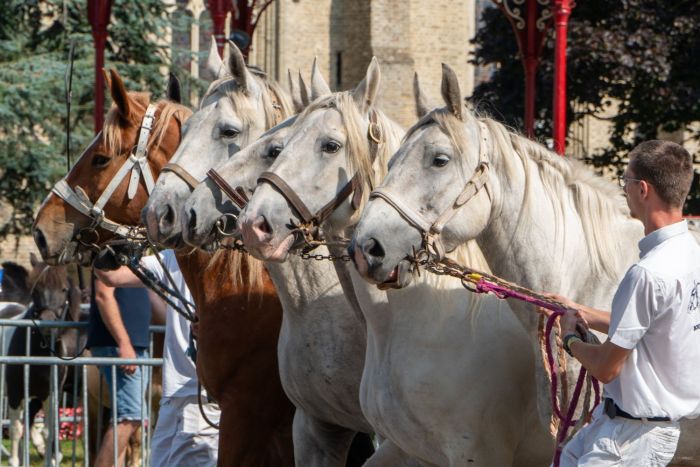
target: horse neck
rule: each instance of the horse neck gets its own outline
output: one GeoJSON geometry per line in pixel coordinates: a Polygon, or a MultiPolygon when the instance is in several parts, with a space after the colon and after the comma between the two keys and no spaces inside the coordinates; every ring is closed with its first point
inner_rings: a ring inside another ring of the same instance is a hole
{"type": "MultiPolygon", "coordinates": [[[[231,299],[240,299],[247,302],[254,294],[267,295],[276,293],[268,275],[264,272],[263,287],[259,290],[252,290],[247,281],[246,270],[242,270],[243,284],[235,285],[231,279],[230,274],[229,262],[234,252],[228,252],[214,256],[200,250],[195,250],[194,252],[180,253],[176,255],[178,264],[195,303],[198,312],[206,312],[207,309],[224,307],[225,308],[234,308],[240,304],[235,302],[231,299]]],[[[240,267],[245,268],[245,261],[240,267]]]]}
{"type": "MultiPolygon", "coordinates": [[[[617,261],[616,278],[599,272],[593,267],[583,227],[583,222],[570,193],[560,193],[561,198],[566,201],[557,207],[550,201],[533,162],[525,158],[524,164],[518,164],[518,174],[509,173],[506,179],[504,170],[495,170],[502,178],[498,183],[501,189],[492,195],[494,200],[489,223],[476,239],[494,274],[534,290],[559,293],[585,304],[609,309],[611,298],[620,277],[636,256],[636,239],[641,238],[642,230],[640,224],[619,213],[612,218],[612,225],[599,225],[595,227],[603,231],[618,232],[623,241],[618,242],[615,252],[617,261]],[[525,196],[538,201],[525,211],[525,196]],[[525,170],[529,170],[528,183],[526,187],[525,170]]],[[[514,308],[530,308],[520,303],[514,303],[514,308]]]]}
{"type": "MultiPolygon", "coordinates": [[[[281,263],[266,262],[265,267],[270,275],[285,312],[298,313],[311,311],[314,303],[320,303],[319,299],[334,294],[341,298],[338,278],[330,261],[305,260],[296,255],[291,255],[285,262],[281,263]]],[[[327,254],[325,247],[320,247],[313,253],[327,254]]],[[[340,307],[345,303],[339,303],[340,307]]]]}

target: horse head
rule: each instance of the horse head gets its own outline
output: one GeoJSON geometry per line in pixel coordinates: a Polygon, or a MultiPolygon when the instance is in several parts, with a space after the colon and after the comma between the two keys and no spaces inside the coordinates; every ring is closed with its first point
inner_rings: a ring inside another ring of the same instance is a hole
{"type": "MultiPolygon", "coordinates": [[[[181,125],[190,113],[185,107],[168,100],[151,103],[149,94],[127,91],[121,78],[115,70],[104,75],[114,103],[106,116],[104,127],[87,147],[67,175],[57,183],[40,208],[33,226],[33,236],[44,260],[51,265],[65,264],[77,261],[88,265],[104,242],[116,236],[123,235],[139,224],[140,213],[154,185],[153,180],[175,151],[180,139],[181,125]]],[[[171,96],[179,96],[179,87],[172,76],[168,89],[171,96]]]]}
{"type": "Polygon", "coordinates": [[[291,250],[298,249],[310,240],[320,240],[322,230],[327,234],[338,232],[354,223],[371,187],[382,176],[394,147],[398,146],[402,130],[375,107],[380,81],[380,71],[377,60],[373,59],[368,68],[366,77],[354,90],[330,94],[317,99],[299,115],[282,150],[268,172],[261,174],[259,184],[238,221],[247,248],[254,256],[267,261],[284,261],[291,250]]]}
{"type": "Polygon", "coordinates": [[[192,191],[205,177],[208,170],[220,164],[257,139],[263,132],[279,123],[292,113],[292,104],[286,92],[257,69],[246,66],[244,59],[239,49],[232,43],[230,56],[227,66],[222,63],[213,41],[210,53],[209,67],[218,77],[211,85],[202,99],[200,107],[192,116],[184,127],[182,143],[163,173],[158,180],[154,191],[142,213],[143,221],[147,227],[149,238],[162,246],[176,248],[182,245],[181,209],[192,191]]]}
{"type": "MultiPolygon", "coordinates": [[[[211,171],[212,175],[206,177],[202,183],[198,185],[186,202],[182,211],[181,225],[184,241],[188,244],[208,250],[214,249],[219,242],[226,242],[225,237],[237,234],[235,220],[245,203],[245,199],[255,188],[259,176],[271,167],[284,146],[285,141],[291,130],[296,117],[291,117],[267,131],[255,142],[239,151],[234,157],[227,159],[224,155],[225,162],[211,171]],[[245,198],[241,199],[235,194],[226,194],[224,190],[242,191],[245,198]]],[[[308,90],[300,73],[296,81],[289,76],[291,94],[295,110],[300,112],[309,105],[311,99],[318,97],[322,94],[331,94],[314,60],[312,74],[313,90],[308,90]]]]}
{"type": "Polygon", "coordinates": [[[381,185],[374,191],[355,232],[351,248],[358,271],[368,280],[398,287],[407,285],[411,279],[408,257],[425,247],[424,240],[429,237],[432,241],[429,247],[438,249],[441,254],[451,250],[477,236],[485,226],[491,213],[491,198],[484,186],[488,177],[488,144],[483,141],[484,127],[464,105],[456,74],[449,66],[443,64],[442,95],[446,106],[429,112],[418,86],[413,89],[421,118],[407,133],[403,143],[393,158],[391,168],[381,185]],[[463,205],[469,205],[469,223],[454,222],[454,215],[463,205]]]}

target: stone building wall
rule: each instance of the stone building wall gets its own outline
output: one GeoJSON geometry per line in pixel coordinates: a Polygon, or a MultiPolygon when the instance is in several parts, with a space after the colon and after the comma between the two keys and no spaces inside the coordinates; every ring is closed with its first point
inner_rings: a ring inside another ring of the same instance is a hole
{"type": "Polygon", "coordinates": [[[320,69],[333,90],[351,89],[363,78],[372,56],[376,56],[380,64],[382,80],[379,107],[405,127],[416,121],[412,86],[414,70],[418,72],[425,91],[435,105],[443,103],[440,97],[441,63],[445,62],[454,68],[460,78],[464,95],[472,94],[474,78],[474,68],[468,64],[471,38],[475,28],[475,6],[473,0],[436,0],[428,2],[417,0],[276,0],[275,5],[266,10],[255,33],[250,62],[265,67],[273,77],[286,82],[287,69],[301,70],[305,78],[309,77],[312,60],[317,57],[320,69]]]}

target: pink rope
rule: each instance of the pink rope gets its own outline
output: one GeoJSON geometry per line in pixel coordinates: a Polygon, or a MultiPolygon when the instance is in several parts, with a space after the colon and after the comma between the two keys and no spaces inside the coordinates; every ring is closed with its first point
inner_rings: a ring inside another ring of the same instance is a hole
{"type": "MultiPolygon", "coordinates": [[[[558,377],[554,365],[554,356],[550,337],[555,321],[565,313],[565,309],[557,304],[506,287],[500,284],[494,283],[482,278],[475,284],[477,293],[492,293],[501,299],[513,298],[553,311],[547,321],[545,328],[545,338],[548,364],[551,370],[551,376],[550,393],[553,411],[560,423],[556,439],[556,447],[553,462],[553,467],[559,467],[563,444],[570,428],[576,425],[581,420],[573,418],[585,381],[586,369],[581,366],[575,388],[565,415],[557,403],[558,383],[558,377]]],[[[592,381],[594,392],[594,407],[600,403],[600,389],[598,381],[592,377],[592,381]]]]}

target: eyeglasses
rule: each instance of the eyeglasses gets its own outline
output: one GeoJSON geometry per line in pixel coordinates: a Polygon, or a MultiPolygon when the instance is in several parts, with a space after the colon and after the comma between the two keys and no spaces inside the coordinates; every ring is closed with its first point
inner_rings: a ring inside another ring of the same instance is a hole
{"type": "Polygon", "coordinates": [[[640,182],[643,180],[627,177],[623,175],[618,177],[618,182],[620,187],[624,189],[629,182],[640,182]]]}

